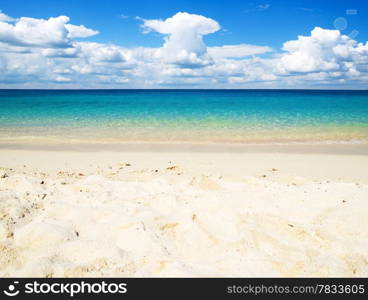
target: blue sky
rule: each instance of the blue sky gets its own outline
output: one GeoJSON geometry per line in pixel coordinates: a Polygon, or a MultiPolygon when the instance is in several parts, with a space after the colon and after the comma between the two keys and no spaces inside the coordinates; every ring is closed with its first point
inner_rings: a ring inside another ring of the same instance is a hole
{"type": "MultiPolygon", "coordinates": [[[[313,29],[317,27],[326,30],[340,30],[340,34],[349,36],[358,43],[365,44],[368,39],[368,1],[359,0],[345,1],[328,0],[320,1],[291,0],[245,1],[201,0],[155,1],[141,0],[137,1],[95,0],[84,1],[72,0],[55,1],[47,0],[20,1],[16,0],[1,0],[0,11],[14,20],[7,23],[13,26],[22,17],[47,20],[51,17],[67,16],[69,24],[85,26],[99,33],[77,36],[65,47],[83,49],[75,57],[83,57],[94,65],[89,67],[101,66],[101,62],[86,57],[85,49],[91,41],[98,44],[100,49],[105,45],[113,45],[122,49],[115,48],[101,51],[121,51],[126,64],[120,63],[118,72],[114,74],[103,74],[102,67],[97,71],[90,72],[102,76],[109,75],[122,77],[121,84],[129,82],[128,86],[140,85],[145,81],[149,87],[148,79],[144,80],[141,75],[137,77],[138,67],[133,67],[133,59],[128,64],[128,58],[134,56],[135,64],[142,53],[129,54],[125,49],[148,48],[165,48],[163,37],[169,38],[172,34],[163,34],[161,29],[146,26],[145,20],[165,20],[174,16],[179,12],[184,12],[192,16],[200,15],[218,23],[219,28],[200,36],[207,48],[246,44],[269,48],[273,51],[259,51],[244,57],[226,57],[226,63],[231,64],[242,59],[242,69],[252,68],[256,69],[260,61],[254,61],[254,57],[275,59],[279,55],[289,51],[293,55],[288,61],[292,63],[300,57],[308,59],[312,50],[305,54],[298,50],[293,54],[283,46],[286,42],[298,39],[299,35],[310,36],[313,29]],[[143,32],[142,25],[146,28],[149,33],[143,32]],[[250,55],[253,60],[251,67],[250,55]],[[131,67],[131,74],[127,71],[131,67]]],[[[333,62],[340,65],[342,57],[332,58],[326,53],[328,60],[324,69],[308,68],[301,70],[296,67],[284,70],[264,70],[264,74],[271,72],[278,79],[264,79],[258,74],[254,79],[255,85],[262,87],[262,83],[273,86],[269,81],[279,81],[276,87],[283,87],[292,75],[298,78],[310,71],[312,77],[318,73],[321,78],[328,78],[325,87],[352,87],[361,88],[366,83],[361,80],[352,82],[336,73],[341,71],[338,66],[332,67],[333,62]],[[333,77],[341,81],[331,81],[333,77]]],[[[213,58],[203,57],[208,53],[211,57],[211,51],[204,51],[202,45],[193,45],[193,40],[189,50],[187,46],[170,44],[168,48],[175,52],[185,51],[191,61],[178,64],[176,58],[166,63],[173,68],[171,73],[167,72],[165,81],[170,74],[184,78],[200,78],[206,87],[212,84],[202,79],[209,76],[211,65],[215,64],[213,58]],[[208,71],[200,73],[199,68],[208,71]]],[[[20,44],[15,44],[14,39],[19,41],[19,37],[7,37],[2,41],[0,36],[0,57],[4,60],[3,65],[7,66],[8,77],[0,80],[0,86],[7,86],[14,78],[30,85],[26,78],[21,79],[19,73],[11,73],[9,53],[14,51],[7,48],[16,46],[19,51],[20,44]],[[9,38],[14,41],[9,44],[9,38]]],[[[53,64],[60,66],[64,60],[66,69],[70,67],[72,55],[68,54],[70,60],[66,61],[60,50],[58,55],[46,55],[48,60],[54,57],[53,64]]],[[[56,53],[55,46],[33,45],[31,51],[36,62],[36,46],[43,53],[56,53]]],[[[36,75],[28,74],[28,78],[36,79],[40,86],[57,86],[57,82],[44,82],[36,75]]],[[[238,79],[240,71],[236,71],[232,76],[235,82],[247,85],[252,79],[247,79],[245,72],[242,80],[238,79]]],[[[350,68],[350,73],[366,71],[364,66],[349,67],[347,58],[342,68],[350,68]]],[[[219,85],[227,88],[224,70],[216,79],[219,85]]],[[[64,87],[68,78],[76,84],[75,79],[66,73],[59,78],[65,78],[64,87]]],[[[365,57],[365,48],[350,50],[365,57]]],[[[302,87],[321,83],[309,82],[296,84],[302,87]]],[[[137,63],[148,65],[152,63],[145,58],[137,63]]],[[[23,57],[30,61],[31,55],[23,57]]],[[[166,54],[158,53],[155,57],[166,54]]],[[[75,68],[69,72],[77,72],[75,68]]],[[[118,82],[114,80],[111,86],[118,82]]],[[[221,53],[221,60],[225,59],[221,53]]],[[[155,86],[163,84],[159,82],[155,86]]]]}
{"type": "Polygon", "coordinates": [[[211,46],[218,46],[224,44],[232,44],[245,43],[263,45],[268,45],[275,48],[280,48],[285,40],[289,40],[301,34],[306,35],[316,26],[328,29],[334,29],[334,20],[339,17],[345,17],[349,24],[343,33],[349,33],[354,29],[359,31],[357,41],[368,41],[368,1],[362,0],[355,1],[327,0],[320,1],[300,0],[271,0],[267,1],[221,0],[195,0],[163,1],[141,0],[137,1],[95,0],[84,1],[80,0],[65,0],[61,1],[39,0],[26,1],[12,0],[1,0],[0,9],[7,14],[14,17],[29,16],[36,18],[47,18],[51,16],[66,15],[70,17],[73,24],[81,24],[100,31],[100,34],[89,40],[112,43],[130,47],[138,46],[157,47],[161,45],[163,39],[159,34],[147,35],[142,35],[139,29],[139,21],[134,18],[138,16],[147,19],[165,19],[180,11],[196,14],[200,14],[217,20],[225,30],[206,37],[206,43],[211,46]],[[346,9],[356,9],[359,13],[355,15],[346,15],[346,9]]]}
{"type": "Polygon", "coordinates": [[[263,45],[279,48],[285,40],[290,40],[300,34],[308,34],[316,25],[328,29],[334,29],[334,20],[339,17],[345,17],[348,22],[348,26],[343,33],[349,33],[354,29],[359,31],[357,39],[361,41],[368,41],[368,1],[362,0],[343,1],[329,0],[318,1],[302,0],[271,0],[267,1],[217,0],[195,0],[163,1],[141,0],[137,1],[95,0],[84,1],[80,0],[65,0],[61,1],[39,0],[26,1],[10,0],[2,0],[0,10],[14,17],[29,16],[36,18],[47,18],[51,16],[65,15],[69,16],[74,24],[82,24],[102,32],[89,40],[101,42],[115,43],[124,46],[131,47],[138,46],[157,47],[161,45],[162,39],[161,35],[142,35],[139,29],[139,21],[134,18],[137,16],[148,19],[166,19],[179,11],[183,11],[194,14],[200,14],[217,20],[225,30],[206,37],[206,44],[213,46],[218,46],[224,44],[232,44],[245,43],[263,45]],[[359,13],[355,15],[346,15],[346,9],[356,9],[359,13]]]}

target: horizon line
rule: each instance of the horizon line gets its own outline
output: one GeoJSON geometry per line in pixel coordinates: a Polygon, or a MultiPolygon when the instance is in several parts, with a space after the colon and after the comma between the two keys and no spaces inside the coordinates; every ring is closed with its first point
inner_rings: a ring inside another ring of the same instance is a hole
{"type": "Polygon", "coordinates": [[[39,90],[40,91],[92,91],[99,90],[104,91],[102,90],[109,91],[364,91],[368,91],[368,89],[326,89],[304,88],[264,88],[266,89],[258,88],[233,88],[235,89],[229,88],[230,89],[224,88],[67,88],[63,89],[55,88],[0,88],[0,91],[35,91],[39,90]]]}

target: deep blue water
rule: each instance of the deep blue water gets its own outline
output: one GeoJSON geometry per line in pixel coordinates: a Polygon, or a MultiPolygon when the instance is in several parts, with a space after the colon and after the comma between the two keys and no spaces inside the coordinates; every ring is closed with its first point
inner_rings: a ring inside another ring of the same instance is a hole
{"type": "Polygon", "coordinates": [[[67,136],[75,138],[109,138],[119,140],[183,140],[230,141],[285,140],[368,140],[368,91],[282,90],[0,90],[0,137],[7,139],[21,136],[22,138],[53,135],[62,138],[67,136]]]}

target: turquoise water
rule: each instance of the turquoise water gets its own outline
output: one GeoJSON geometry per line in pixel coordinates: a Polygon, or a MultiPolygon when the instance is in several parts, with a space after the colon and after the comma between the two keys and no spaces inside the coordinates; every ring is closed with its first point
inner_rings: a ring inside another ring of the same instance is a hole
{"type": "Polygon", "coordinates": [[[330,91],[290,90],[65,90],[0,90],[0,141],[6,142],[19,141],[74,142],[110,142],[143,141],[172,142],[273,142],[306,141],[368,141],[368,91],[330,91]]]}

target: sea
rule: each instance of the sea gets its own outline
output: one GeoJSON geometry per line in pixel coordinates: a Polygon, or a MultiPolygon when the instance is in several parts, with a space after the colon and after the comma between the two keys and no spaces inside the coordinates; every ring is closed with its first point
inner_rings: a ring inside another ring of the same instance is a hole
{"type": "Polygon", "coordinates": [[[217,143],[364,143],[368,142],[368,91],[338,90],[171,90],[0,90],[0,143],[66,143],[217,143]]]}

